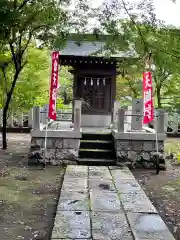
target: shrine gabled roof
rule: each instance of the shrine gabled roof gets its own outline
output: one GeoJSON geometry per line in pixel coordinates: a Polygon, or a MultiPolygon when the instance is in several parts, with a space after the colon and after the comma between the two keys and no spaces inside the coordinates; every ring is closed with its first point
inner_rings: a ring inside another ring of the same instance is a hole
{"type": "Polygon", "coordinates": [[[112,54],[110,50],[107,49],[106,44],[105,42],[101,41],[94,41],[92,42],[88,41],[84,41],[80,43],[71,40],[66,42],[66,46],[60,51],[60,55],[63,56],[70,56],[85,57],[89,56],[98,57],[104,57],[117,58],[115,59],[122,58],[136,58],[137,56],[136,52],[133,49],[128,51],[119,51],[115,53],[112,54]]]}

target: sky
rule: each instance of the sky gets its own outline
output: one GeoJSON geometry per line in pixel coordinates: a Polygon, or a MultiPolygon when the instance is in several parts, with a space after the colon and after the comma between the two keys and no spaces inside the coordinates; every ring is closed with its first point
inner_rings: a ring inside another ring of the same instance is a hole
{"type": "MultiPolygon", "coordinates": [[[[168,24],[176,26],[176,27],[180,27],[180,0],[176,0],[176,4],[175,2],[174,4],[172,0],[154,0],[155,8],[156,9],[155,11],[157,18],[164,21],[168,24]]],[[[93,7],[97,7],[99,5],[104,1],[102,0],[90,0],[93,7]]],[[[130,3],[139,2],[138,0],[129,0],[130,3]]],[[[72,0],[72,2],[75,2],[77,0],[72,0]]]]}
{"type": "Polygon", "coordinates": [[[172,1],[170,0],[154,0],[155,4],[157,18],[163,20],[168,24],[170,24],[174,25],[178,27],[180,26],[180,0],[176,0],[176,3],[172,3],[172,1]]]}

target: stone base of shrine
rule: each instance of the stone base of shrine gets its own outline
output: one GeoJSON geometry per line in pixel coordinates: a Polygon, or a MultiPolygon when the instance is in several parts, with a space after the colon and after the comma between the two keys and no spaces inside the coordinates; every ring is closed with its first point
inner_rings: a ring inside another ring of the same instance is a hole
{"type": "MultiPolygon", "coordinates": [[[[142,133],[132,132],[134,133],[126,132],[121,133],[119,132],[113,131],[112,130],[115,143],[115,148],[117,160],[117,165],[125,165],[131,168],[140,168],[155,169],[157,165],[157,158],[156,135],[152,133],[140,132],[142,133]]],[[[158,134],[158,147],[159,157],[160,169],[165,171],[166,167],[165,162],[164,145],[164,141],[167,135],[163,134],[158,134]]]]}
{"type": "Polygon", "coordinates": [[[44,160],[49,164],[53,165],[70,164],[77,164],[78,157],[79,153],[80,139],[83,135],[78,131],[48,131],[48,134],[46,142],[46,152],[45,149],[45,135],[46,135],[45,131],[32,131],[31,134],[31,142],[29,156],[29,164],[34,164],[38,161],[40,161],[44,162],[44,160]]]}
{"type": "Polygon", "coordinates": [[[81,126],[84,127],[109,127],[111,124],[111,117],[110,113],[109,115],[88,115],[82,114],[81,117],[81,126]]]}

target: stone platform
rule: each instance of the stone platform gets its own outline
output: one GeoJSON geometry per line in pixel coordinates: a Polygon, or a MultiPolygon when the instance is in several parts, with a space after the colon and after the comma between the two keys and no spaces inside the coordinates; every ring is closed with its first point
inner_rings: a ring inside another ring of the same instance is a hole
{"type": "Polygon", "coordinates": [[[172,235],[144,192],[131,173],[128,168],[81,166],[69,165],[66,170],[63,184],[57,210],[54,226],[52,233],[52,240],[58,240],[62,239],[67,240],[79,240],[77,239],[86,240],[84,239],[95,240],[175,240],[172,235]]]}

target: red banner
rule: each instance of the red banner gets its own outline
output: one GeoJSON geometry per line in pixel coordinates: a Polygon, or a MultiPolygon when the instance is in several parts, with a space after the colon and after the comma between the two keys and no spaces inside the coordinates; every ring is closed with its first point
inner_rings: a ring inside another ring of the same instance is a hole
{"type": "Polygon", "coordinates": [[[59,56],[59,52],[52,52],[52,61],[51,78],[50,88],[49,105],[49,111],[48,118],[54,120],[56,120],[56,99],[58,84],[58,66],[59,56]]]}
{"type": "Polygon", "coordinates": [[[143,89],[144,107],[144,111],[143,124],[147,124],[154,120],[154,111],[153,100],[153,96],[152,79],[152,73],[150,72],[144,72],[143,75],[143,89]]]}

